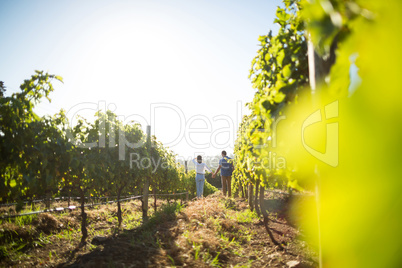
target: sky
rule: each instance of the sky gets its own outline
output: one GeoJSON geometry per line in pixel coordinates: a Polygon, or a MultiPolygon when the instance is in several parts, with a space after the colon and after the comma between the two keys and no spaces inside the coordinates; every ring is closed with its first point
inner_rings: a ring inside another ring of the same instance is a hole
{"type": "Polygon", "coordinates": [[[0,0],[0,79],[7,87],[6,95],[19,91],[19,85],[37,70],[43,70],[63,77],[64,83],[54,81],[55,91],[50,94],[51,103],[44,99],[35,110],[39,115],[52,115],[61,109],[65,110],[72,125],[76,122],[76,116],[80,114],[91,121],[96,110],[113,110],[125,124],[133,120],[140,123],[145,133],[146,125],[151,125],[152,134],[177,154],[179,158],[187,159],[199,154],[209,156],[219,155],[223,149],[232,154],[237,129],[243,115],[248,113],[245,103],[251,101],[255,92],[248,77],[251,63],[258,49],[258,37],[279,29],[273,24],[276,7],[282,3],[276,0],[256,1],[225,0],[217,1],[191,1],[187,0],[155,1],[65,1],[20,1],[0,0]]]}

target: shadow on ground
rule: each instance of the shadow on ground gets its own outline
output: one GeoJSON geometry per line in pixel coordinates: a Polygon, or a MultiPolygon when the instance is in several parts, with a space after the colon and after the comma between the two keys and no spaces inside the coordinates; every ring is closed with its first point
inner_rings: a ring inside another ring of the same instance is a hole
{"type": "MultiPolygon", "coordinates": [[[[147,267],[151,265],[150,261],[154,255],[158,254],[160,250],[156,238],[159,226],[164,226],[164,228],[170,228],[177,224],[176,214],[161,212],[149,219],[149,222],[137,228],[129,230],[120,230],[112,236],[98,240],[88,241],[85,247],[90,247],[97,246],[94,250],[89,253],[82,255],[77,255],[74,263],[62,263],[56,267],[83,267],[87,268],[94,267],[98,268],[105,267],[122,267],[126,268],[131,267],[147,267]],[[166,222],[168,226],[160,224],[166,222]]],[[[70,254],[70,260],[74,259],[77,250],[65,254],[70,254]]]]}

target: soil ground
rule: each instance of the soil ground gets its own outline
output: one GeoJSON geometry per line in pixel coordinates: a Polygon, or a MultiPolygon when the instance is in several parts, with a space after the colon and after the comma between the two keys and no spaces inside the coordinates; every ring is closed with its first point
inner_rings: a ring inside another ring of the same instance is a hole
{"type": "Polygon", "coordinates": [[[158,199],[158,212],[153,214],[147,223],[141,225],[140,205],[139,201],[126,202],[123,207],[124,221],[121,228],[117,228],[116,205],[100,206],[88,211],[89,227],[89,236],[85,245],[79,246],[81,236],[79,211],[61,214],[41,214],[29,224],[22,226],[12,222],[3,222],[0,226],[1,238],[0,267],[170,267],[174,266],[205,267],[317,267],[317,254],[307,242],[302,240],[304,234],[298,226],[298,220],[303,215],[288,212],[306,201],[305,197],[288,198],[286,194],[266,193],[266,205],[270,214],[269,226],[275,238],[286,250],[281,250],[270,239],[261,220],[255,213],[250,211],[245,200],[240,198],[225,198],[220,192],[199,200],[193,200],[182,206],[177,203],[169,205],[158,199]]]}

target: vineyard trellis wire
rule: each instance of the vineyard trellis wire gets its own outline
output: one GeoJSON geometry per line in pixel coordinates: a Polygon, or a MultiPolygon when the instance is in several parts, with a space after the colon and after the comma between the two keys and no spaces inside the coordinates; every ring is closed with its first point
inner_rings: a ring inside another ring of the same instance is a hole
{"type": "MultiPolygon", "coordinates": [[[[56,207],[52,209],[47,209],[29,212],[19,214],[3,215],[0,216],[0,220],[4,220],[6,219],[18,217],[31,215],[44,213],[69,211],[80,208],[79,207],[79,206],[70,205],[69,207],[56,207]]],[[[123,202],[142,198],[143,196],[144,195],[140,195],[136,196],[128,197],[117,200],[113,200],[102,202],[86,204],[85,203],[84,207],[91,207],[101,205],[114,204],[112,203],[123,202]]],[[[185,199],[187,203],[189,199],[189,193],[187,192],[182,192],[184,193],[162,194],[156,194],[156,196],[175,196],[186,195],[185,199]]],[[[108,199],[111,197],[101,197],[98,199],[108,199]]],[[[64,200],[59,198],[58,198],[57,200],[64,200]]],[[[79,200],[79,197],[76,199],[79,200]]],[[[181,202],[182,204],[182,200],[181,198],[181,202]]],[[[55,200],[57,199],[52,199],[55,200]]]]}

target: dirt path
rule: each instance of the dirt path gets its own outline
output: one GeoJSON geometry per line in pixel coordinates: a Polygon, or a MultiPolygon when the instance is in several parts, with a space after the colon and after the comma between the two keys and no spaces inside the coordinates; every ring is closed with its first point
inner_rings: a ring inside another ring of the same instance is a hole
{"type": "MultiPolygon", "coordinates": [[[[80,248],[76,247],[79,237],[65,242],[62,238],[53,240],[41,247],[30,250],[27,257],[21,257],[20,262],[3,260],[0,265],[20,267],[159,267],[182,266],[197,267],[317,267],[316,255],[304,241],[300,240],[300,233],[294,225],[288,223],[287,214],[289,205],[287,200],[282,197],[267,200],[268,209],[274,210],[270,217],[270,227],[276,240],[286,247],[285,251],[279,250],[270,240],[260,219],[253,213],[248,210],[245,200],[239,199],[228,199],[217,193],[201,200],[191,201],[186,207],[164,206],[148,223],[136,228],[115,230],[109,235],[96,238],[90,237],[86,246],[80,248]]],[[[98,225],[91,225],[96,229],[112,229],[114,225],[100,220],[98,225]]]]}

